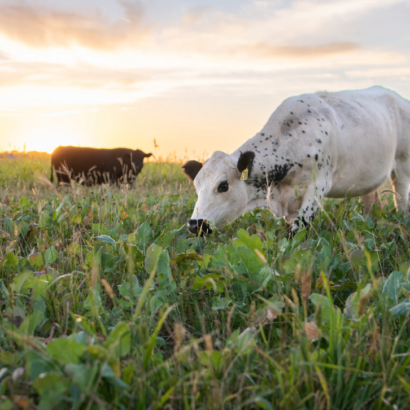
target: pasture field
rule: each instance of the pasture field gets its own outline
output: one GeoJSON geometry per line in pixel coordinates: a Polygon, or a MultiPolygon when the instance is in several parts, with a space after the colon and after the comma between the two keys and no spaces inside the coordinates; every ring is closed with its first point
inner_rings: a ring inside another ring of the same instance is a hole
{"type": "Polygon", "coordinates": [[[287,409],[402,409],[410,407],[410,278],[409,217],[395,211],[392,193],[382,193],[383,209],[373,209],[372,217],[364,217],[359,200],[326,200],[309,231],[301,230],[293,239],[289,239],[284,221],[263,210],[247,213],[236,222],[205,239],[192,236],[185,227],[196,201],[195,189],[182,174],[178,163],[147,163],[132,189],[104,186],[88,188],[78,186],[56,189],[46,183],[50,170],[49,158],[0,159],[0,409],[287,409]]]}

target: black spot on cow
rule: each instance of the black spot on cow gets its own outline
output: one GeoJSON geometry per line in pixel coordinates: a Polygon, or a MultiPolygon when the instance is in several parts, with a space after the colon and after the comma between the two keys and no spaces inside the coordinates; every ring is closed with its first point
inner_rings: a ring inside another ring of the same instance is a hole
{"type": "Polygon", "coordinates": [[[286,118],[282,123],[281,128],[280,130],[282,135],[287,135],[293,130],[294,130],[301,124],[299,120],[298,124],[295,124],[295,121],[298,121],[298,118],[293,117],[293,119],[289,117],[290,118],[286,118]]]}
{"type": "Polygon", "coordinates": [[[261,136],[264,136],[266,134],[262,133],[261,132],[261,136]]]}
{"type": "Polygon", "coordinates": [[[317,140],[316,138],[316,143],[317,141],[320,145],[322,143],[321,139],[318,138],[317,140]]]}
{"type": "Polygon", "coordinates": [[[315,155],[315,160],[318,161],[318,154],[315,155]]]}
{"type": "Polygon", "coordinates": [[[307,154],[307,157],[310,158],[310,154],[307,154]]]}
{"type": "Polygon", "coordinates": [[[256,175],[252,178],[248,179],[248,183],[253,185],[257,189],[261,189],[266,192],[268,186],[276,186],[285,178],[289,171],[295,164],[282,164],[284,165],[275,164],[274,168],[271,169],[267,172],[265,171],[260,174],[256,176],[256,175]]]}

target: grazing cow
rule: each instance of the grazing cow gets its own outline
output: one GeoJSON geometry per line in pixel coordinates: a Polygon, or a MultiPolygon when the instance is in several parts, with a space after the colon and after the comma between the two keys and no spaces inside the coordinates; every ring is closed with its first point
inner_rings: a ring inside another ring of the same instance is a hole
{"type": "Polygon", "coordinates": [[[410,102],[392,91],[379,86],[363,90],[335,92],[335,93],[321,92],[288,98],[275,110],[262,130],[230,155],[219,151],[215,152],[203,165],[195,161],[190,161],[183,166],[184,171],[194,183],[198,194],[198,199],[191,219],[188,224],[191,233],[212,233],[209,222],[218,227],[228,224],[245,212],[263,207],[269,208],[278,218],[284,216],[293,233],[297,231],[301,222],[306,226],[312,221],[323,197],[340,198],[360,196],[368,210],[373,200],[378,198],[376,190],[390,177],[393,185],[396,208],[408,211],[410,176],[410,102]]]}
{"type": "Polygon", "coordinates": [[[51,182],[53,182],[53,167],[56,171],[58,184],[69,184],[72,178],[89,186],[97,184],[108,183],[119,183],[128,181],[132,183],[143,167],[143,159],[151,156],[151,153],[147,154],[140,150],[134,150],[125,148],[105,149],[88,148],[86,147],[60,146],[54,150],[51,156],[51,182]]]}

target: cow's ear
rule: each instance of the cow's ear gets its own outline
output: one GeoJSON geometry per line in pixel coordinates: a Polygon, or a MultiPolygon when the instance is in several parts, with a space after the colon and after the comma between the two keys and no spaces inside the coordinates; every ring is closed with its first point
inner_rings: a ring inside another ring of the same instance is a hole
{"type": "Polygon", "coordinates": [[[154,154],[150,153],[147,153],[149,154],[145,154],[145,158],[148,158],[152,156],[154,154]]]}
{"type": "Polygon", "coordinates": [[[189,160],[191,161],[186,162],[182,167],[183,172],[186,174],[189,179],[193,182],[195,178],[201,169],[203,165],[203,164],[199,162],[194,160],[189,160]]]}
{"type": "Polygon", "coordinates": [[[251,151],[247,151],[245,152],[240,154],[240,156],[237,163],[237,167],[239,171],[241,174],[241,179],[246,179],[251,176],[255,154],[255,153],[251,151]],[[245,175],[246,171],[247,169],[247,175],[245,175]]]}

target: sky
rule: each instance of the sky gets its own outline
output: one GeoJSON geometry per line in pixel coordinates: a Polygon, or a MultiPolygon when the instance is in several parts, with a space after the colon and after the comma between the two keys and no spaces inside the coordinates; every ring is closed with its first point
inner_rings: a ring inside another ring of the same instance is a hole
{"type": "Polygon", "coordinates": [[[0,150],[25,149],[51,152],[59,145],[138,148],[165,158],[205,158],[217,150],[232,152],[261,129],[277,106],[287,97],[308,92],[366,88],[373,85],[384,85],[410,100],[410,0],[201,0],[7,0],[0,0],[0,150]]]}

